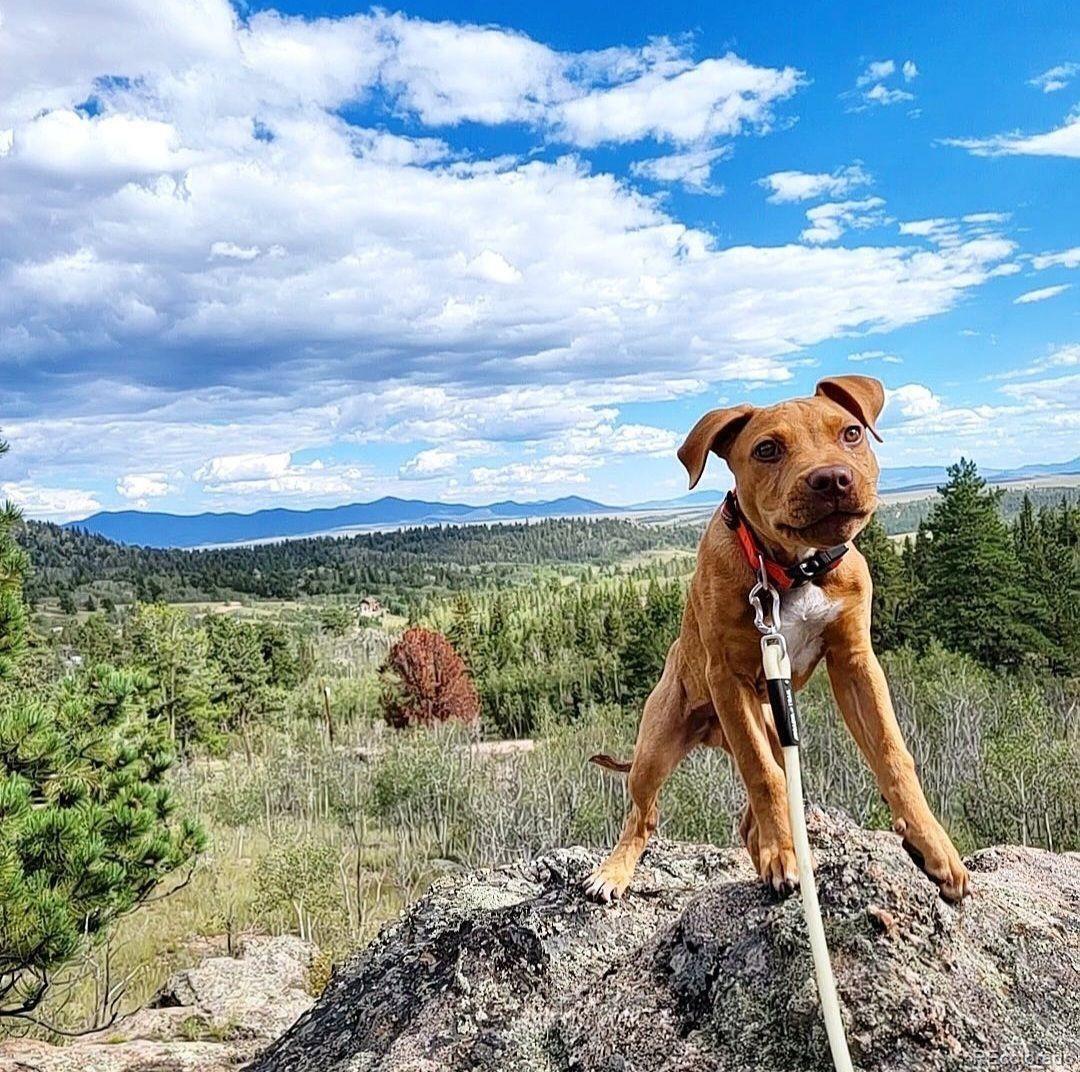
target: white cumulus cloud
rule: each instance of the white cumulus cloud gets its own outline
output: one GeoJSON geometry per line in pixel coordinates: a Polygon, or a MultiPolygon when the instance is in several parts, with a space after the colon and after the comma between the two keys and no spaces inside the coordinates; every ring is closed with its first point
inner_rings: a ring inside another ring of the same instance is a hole
{"type": "Polygon", "coordinates": [[[856,85],[860,87],[873,84],[894,74],[896,70],[896,64],[893,59],[871,62],[861,75],[856,80],[856,85]]]}
{"type": "Polygon", "coordinates": [[[864,94],[864,100],[871,104],[882,105],[886,106],[914,100],[914,95],[907,91],[897,88],[889,88],[882,84],[878,84],[864,94]]]}
{"type": "Polygon", "coordinates": [[[657,158],[638,161],[631,164],[631,174],[660,183],[676,183],[693,192],[716,195],[723,193],[723,186],[712,182],[713,165],[730,154],[730,149],[727,145],[668,154],[657,158]]]}
{"type": "Polygon", "coordinates": [[[0,500],[12,502],[22,510],[25,516],[32,518],[42,518],[58,522],[63,522],[83,518],[101,509],[101,505],[94,493],[79,489],[43,486],[31,481],[0,482],[0,500]]]}
{"type": "Polygon", "coordinates": [[[1036,255],[1032,258],[1032,265],[1035,269],[1040,270],[1055,267],[1062,267],[1070,269],[1080,267],[1080,245],[1056,252],[1047,252],[1036,255]]]}
{"type": "Polygon", "coordinates": [[[116,491],[123,499],[142,501],[167,495],[173,490],[169,482],[167,474],[163,472],[152,472],[148,473],[133,473],[122,476],[116,483],[116,491]]]}
{"type": "Polygon", "coordinates": [[[886,392],[886,413],[890,418],[898,414],[902,418],[911,418],[924,417],[939,412],[943,405],[941,399],[926,385],[919,383],[908,383],[886,392]]]}
{"type": "Polygon", "coordinates": [[[248,261],[252,260],[259,256],[260,250],[258,246],[243,247],[231,242],[223,241],[216,241],[211,244],[210,253],[211,258],[221,258],[248,261]]]}
{"type": "Polygon", "coordinates": [[[522,278],[521,272],[500,254],[490,249],[484,249],[466,264],[466,273],[474,278],[506,285],[519,283],[522,278]]]}
{"type": "Polygon", "coordinates": [[[221,456],[210,459],[195,472],[196,479],[211,484],[215,484],[271,478],[284,475],[289,469],[292,457],[288,451],[270,454],[249,453],[221,456]]]}
{"type": "Polygon", "coordinates": [[[862,230],[888,222],[883,212],[884,200],[877,196],[865,199],[826,203],[807,210],[806,216],[810,225],[800,233],[804,241],[816,244],[835,242],[847,231],[853,229],[862,230]]]}
{"type": "Polygon", "coordinates": [[[438,448],[431,448],[418,453],[401,467],[400,474],[404,479],[421,480],[445,476],[453,473],[458,464],[459,458],[455,451],[438,448]]]}
{"type": "Polygon", "coordinates": [[[852,100],[849,111],[864,111],[870,108],[898,104],[915,100],[914,94],[897,86],[898,70],[904,83],[912,82],[919,74],[917,66],[913,60],[908,59],[899,65],[892,58],[870,62],[856,80],[854,89],[841,94],[842,99],[852,100]]]}
{"type": "Polygon", "coordinates": [[[758,183],[771,191],[767,200],[772,203],[786,203],[816,199],[822,197],[836,197],[845,195],[860,186],[869,184],[872,178],[857,164],[837,169],[831,173],[810,173],[794,170],[775,172],[760,179],[758,183]]]}
{"type": "Polygon", "coordinates": [[[289,452],[256,453],[252,452],[214,457],[196,470],[195,476],[207,494],[240,502],[253,496],[301,496],[309,500],[326,500],[354,494],[368,486],[371,474],[364,466],[350,464],[328,465],[317,459],[305,464],[296,464],[289,452]]]}

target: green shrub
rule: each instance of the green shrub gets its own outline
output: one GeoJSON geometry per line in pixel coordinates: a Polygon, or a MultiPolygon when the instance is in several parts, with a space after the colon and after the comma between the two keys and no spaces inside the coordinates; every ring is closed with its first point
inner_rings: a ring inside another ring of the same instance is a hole
{"type": "Polygon", "coordinates": [[[330,846],[310,836],[275,844],[267,855],[260,859],[255,869],[256,911],[260,921],[267,930],[277,930],[281,925],[283,916],[293,924],[302,938],[317,939],[316,920],[329,918],[342,906],[337,881],[339,854],[330,846]]]}

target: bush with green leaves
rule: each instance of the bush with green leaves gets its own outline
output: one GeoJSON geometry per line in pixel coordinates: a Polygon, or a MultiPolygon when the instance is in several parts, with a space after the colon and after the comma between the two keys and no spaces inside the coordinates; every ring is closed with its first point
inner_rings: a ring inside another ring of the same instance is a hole
{"type": "Polygon", "coordinates": [[[328,604],[319,611],[319,620],[323,629],[332,636],[339,637],[345,636],[348,631],[356,622],[356,614],[348,607],[341,604],[328,604]]]}
{"type": "Polygon", "coordinates": [[[295,925],[296,932],[303,938],[312,939],[324,937],[316,932],[316,920],[329,918],[343,903],[337,881],[339,874],[339,854],[332,846],[311,837],[289,840],[275,845],[267,855],[259,860],[255,870],[256,908],[263,925],[272,930],[283,925],[295,925]]]}
{"type": "Polygon", "coordinates": [[[286,711],[289,716],[307,719],[313,722],[324,723],[327,699],[324,688],[329,690],[329,700],[333,722],[345,725],[369,721],[378,713],[382,684],[376,671],[371,670],[351,676],[340,676],[333,674],[312,677],[288,692],[286,700],[286,711]]]}

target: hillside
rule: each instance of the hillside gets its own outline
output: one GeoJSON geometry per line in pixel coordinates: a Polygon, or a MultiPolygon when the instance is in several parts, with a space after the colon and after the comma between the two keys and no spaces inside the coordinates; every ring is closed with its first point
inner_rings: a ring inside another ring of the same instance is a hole
{"type": "MultiPolygon", "coordinates": [[[[933,495],[917,498],[894,498],[886,493],[875,515],[890,536],[914,532],[921,521],[926,519],[937,496],[933,495]]],[[[1006,486],[1001,489],[1000,512],[1006,520],[1011,521],[1018,515],[1025,497],[1031,500],[1036,510],[1056,507],[1064,501],[1073,504],[1080,502],[1080,486],[1025,487],[1018,488],[1006,486]]]]}
{"type": "MultiPolygon", "coordinates": [[[[348,537],[313,537],[200,550],[164,549],[119,543],[82,529],[35,522],[26,523],[21,538],[35,564],[27,592],[35,603],[70,592],[80,606],[88,599],[126,603],[134,599],[203,600],[230,599],[240,595],[281,599],[324,594],[373,594],[403,611],[409,595],[441,593],[510,583],[542,565],[574,567],[606,565],[635,555],[673,551],[693,552],[705,520],[716,507],[716,493],[705,492],[702,510],[688,510],[681,506],[664,511],[659,503],[635,517],[551,518],[520,524],[450,524],[366,533],[348,537]]],[[[889,534],[912,532],[928,514],[934,497],[882,503],[877,515],[889,534]]],[[[1026,494],[1038,508],[1080,501],[1080,487],[1052,487],[1004,491],[1000,507],[1007,520],[1015,516],[1026,494]]]]}
{"type": "Polygon", "coordinates": [[[364,534],[348,538],[316,538],[198,551],[150,548],[120,544],[80,530],[30,521],[23,529],[21,538],[35,565],[26,590],[34,602],[71,592],[81,605],[89,595],[96,602],[164,598],[171,601],[231,598],[240,595],[282,599],[310,595],[376,595],[393,608],[404,610],[409,597],[504,585],[542,568],[602,566],[640,554],[661,551],[693,551],[700,533],[698,526],[645,526],[622,519],[545,519],[525,525],[451,525],[364,534]]]}

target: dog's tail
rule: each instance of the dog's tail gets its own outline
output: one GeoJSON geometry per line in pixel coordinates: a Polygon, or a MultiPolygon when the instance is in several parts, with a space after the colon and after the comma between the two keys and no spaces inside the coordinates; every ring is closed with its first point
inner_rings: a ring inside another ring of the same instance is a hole
{"type": "Polygon", "coordinates": [[[631,764],[626,762],[619,761],[605,754],[595,754],[589,757],[589,762],[593,763],[609,770],[621,773],[625,773],[631,771],[631,764]]]}

